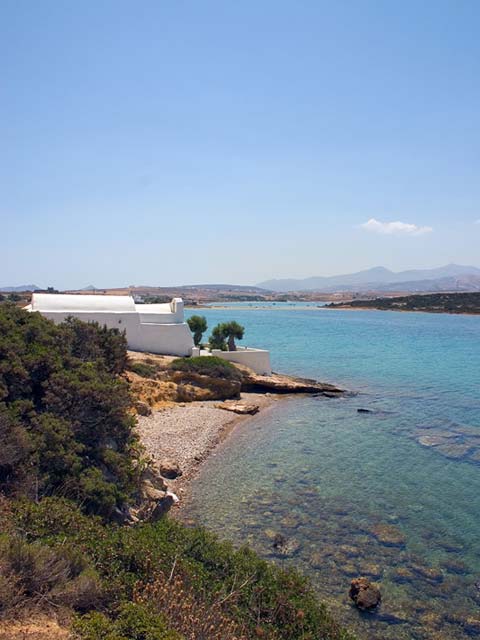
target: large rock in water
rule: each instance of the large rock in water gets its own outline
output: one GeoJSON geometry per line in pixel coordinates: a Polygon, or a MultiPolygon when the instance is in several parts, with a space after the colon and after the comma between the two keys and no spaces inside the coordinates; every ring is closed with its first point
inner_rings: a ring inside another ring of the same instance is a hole
{"type": "Polygon", "coordinates": [[[350,597],[358,608],[362,610],[371,610],[378,606],[381,601],[381,594],[379,588],[366,577],[360,577],[352,580],[349,592],[350,597]]]}

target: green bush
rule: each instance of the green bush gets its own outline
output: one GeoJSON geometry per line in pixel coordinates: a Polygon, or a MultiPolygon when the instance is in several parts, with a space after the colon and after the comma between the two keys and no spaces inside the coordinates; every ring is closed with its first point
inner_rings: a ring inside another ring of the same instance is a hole
{"type": "MultiPolygon", "coordinates": [[[[170,519],[165,519],[153,524],[140,524],[133,527],[121,527],[103,524],[99,519],[86,516],[66,501],[50,497],[38,505],[24,502],[13,505],[16,525],[30,544],[48,544],[57,552],[66,548],[76,549],[98,575],[102,586],[103,604],[110,617],[115,621],[124,603],[135,601],[155,612],[161,594],[168,592],[163,601],[170,617],[165,620],[169,627],[185,634],[185,614],[176,607],[167,608],[169,591],[178,601],[181,593],[194,607],[196,617],[228,621],[244,629],[247,637],[252,637],[260,628],[262,637],[278,640],[318,640],[347,640],[353,637],[338,626],[318,600],[307,580],[294,571],[285,571],[261,559],[247,547],[236,550],[229,543],[219,542],[216,536],[201,528],[188,528],[170,519]],[[171,583],[170,576],[175,576],[175,584],[171,583]]],[[[101,638],[110,636],[90,636],[85,638],[101,638]]],[[[113,630],[121,635],[118,625],[113,630]]]]}
{"type": "Polygon", "coordinates": [[[118,616],[113,620],[102,613],[96,612],[90,613],[76,619],[73,625],[73,630],[84,640],[182,640],[181,636],[174,631],[168,629],[163,616],[153,612],[147,607],[134,603],[128,603],[121,606],[118,611],[118,616]]]}
{"type": "Polygon", "coordinates": [[[129,412],[131,404],[127,383],[118,377],[127,362],[125,337],[117,331],[72,319],[58,326],[36,313],[28,313],[7,303],[0,308],[0,437],[3,445],[0,454],[0,490],[9,496],[26,496],[35,500],[47,495],[61,495],[73,498],[87,511],[110,518],[134,492],[137,480],[133,457],[136,441],[133,430],[134,419],[129,412]]]}
{"type": "Polygon", "coordinates": [[[128,370],[133,372],[142,377],[147,378],[155,379],[157,375],[158,371],[157,366],[149,364],[143,361],[134,361],[128,363],[127,368],[128,370]]]}
{"type": "Polygon", "coordinates": [[[198,356],[200,357],[180,358],[175,360],[171,363],[170,368],[175,371],[180,371],[233,380],[242,380],[242,374],[236,367],[229,362],[214,356],[198,356]]]}

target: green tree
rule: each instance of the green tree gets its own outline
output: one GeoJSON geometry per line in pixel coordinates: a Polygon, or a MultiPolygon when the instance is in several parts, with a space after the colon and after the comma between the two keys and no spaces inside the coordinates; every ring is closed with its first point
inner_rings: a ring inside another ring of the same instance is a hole
{"type": "Polygon", "coordinates": [[[223,327],[224,335],[228,342],[228,351],[236,351],[235,338],[239,340],[243,339],[245,328],[235,321],[231,321],[227,323],[224,323],[223,327]]]}
{"type": "Polygon", "coordinates": [[[226,323],[222,323],[216,326],[213,330],[209,340],[211,348],[223,350],[236,351],[235,338],[241,340],[244,335],[245,328],[234,320],[226,323]]]}
{"type": "Polygon", "coordinates": [[[187,323],[190,329],[193,334],[193,338],[195,346],[199,346],[200,345],[203,333],[207,330],[207,321],[205,316],[194,315],[187,319],[187,323]]]}

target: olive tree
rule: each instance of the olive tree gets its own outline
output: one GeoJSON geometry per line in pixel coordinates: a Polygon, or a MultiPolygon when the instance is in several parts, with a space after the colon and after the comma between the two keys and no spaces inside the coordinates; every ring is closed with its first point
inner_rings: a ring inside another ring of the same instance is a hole
{"type": "Polygon", "coordinates": [[[187,319],[187,323],[190,329],[193,334],[193,338],[195,346],[199,346],[200,345],[203,333],[207,330],[207,321],[205,316],[194,315],[187,319]]]}
{"type": "Polygon", "coordinates": [[[222,323],[218,325],[213,329],[212,334],[209,339],[210,345],[211,348],[231,351],[236,351],[235,339],[243,339],[245,328],[234,320],[226,323],[222,323]]]}

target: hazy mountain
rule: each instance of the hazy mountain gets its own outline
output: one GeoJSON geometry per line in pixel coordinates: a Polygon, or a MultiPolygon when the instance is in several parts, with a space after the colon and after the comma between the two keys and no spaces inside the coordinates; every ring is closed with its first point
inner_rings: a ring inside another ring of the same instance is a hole
{"type": "Polygon", "coordinates": [[[325,292],[352,290],[387,290],[394,284],[396,290],[411,290],[414,283],[420,283],[422,288],[417,284],[415,290],[426,290],[434,286],[434,281],[449,279],[453,282],[457,279],[461,279],[472,276],[480,278],[480,269],[476,267],[451,264],[440,268],[417,270],[410,270],[399,272],[394,272],[382,267],[376,267],[355,273],[336,276],[322,277],[314,277],[303,279],[284,279],[268,280],[256,286],[278,292],[315,290],[325,292]]]}
{"type": "Polygon", "coordinates": [[[3,292],[20,292],[33,291],[40,288],[38,285],[32,284],[27,284],[29,285],[11,286],[0,287],[0,291],[3,292]]]}

